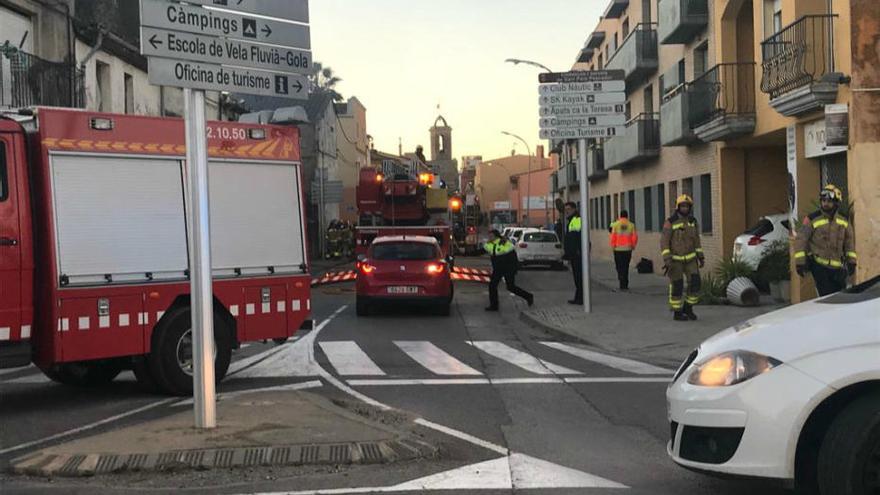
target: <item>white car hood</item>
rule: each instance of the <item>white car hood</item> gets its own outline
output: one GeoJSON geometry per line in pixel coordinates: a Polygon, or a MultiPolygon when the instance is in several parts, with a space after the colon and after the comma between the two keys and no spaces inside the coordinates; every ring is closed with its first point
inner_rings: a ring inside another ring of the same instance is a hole
{"type": "Polygon", "coordinates": [[[880,297],[860,302],[829,304],[815,300],[795,305],[757,317],[723,331],[703,342],[699,349],[698,362],[723,352],[738,350],[746,350],[763,354],[785,362],[791,362],[812,354],[847,347],[876,344],[880,343],[880,297]]]}

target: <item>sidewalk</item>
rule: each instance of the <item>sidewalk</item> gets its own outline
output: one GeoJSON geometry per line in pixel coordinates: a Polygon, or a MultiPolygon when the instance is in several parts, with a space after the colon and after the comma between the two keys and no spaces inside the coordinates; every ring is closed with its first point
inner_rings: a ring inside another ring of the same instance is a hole
{"type": "Polygon", "coordinates": [[[199,431],[193,428],[192,400],[183,400],[174,406],[180,410],[169,416],[54,446],[12,461],[14,473],[43,476],[81,476],[138,471],[199,470],[240,467],[360,464],[384,463],[434,455],[434,449],[406,431],[389,427],[385,424],[404,423],[402,418],[383,418],[381,412],[369,411],[370,418],[349,411],[318,395],[300,391],[287,390],[239,393],[219,402],[217,428],[199,431]]]}
{"type": "Polygon", "coordinates": [[[748,308],[729,305],[719,306],[697,306],[695,310],[699,317],[699,321],[685,322],[673,321],[667,302],[668,283],[665,277],[655,274],[638,274],[634,272],[630,275],[630,292],[615,292],[618,282],[612,262],[594,261],[592,265],[592,313],[585,314],[582,307],[566,304],[574,292],[570,274],[566,277],[557,277],[543,285],[544,289],[536,293],[536,306],[522,311],[521,318],[536,327],[563,337],[578,339],[605,351],[675,369],[699,343],[719,331],[760,314],[779,309],[780,305],[768,303],[758,307],[748,308]]]}

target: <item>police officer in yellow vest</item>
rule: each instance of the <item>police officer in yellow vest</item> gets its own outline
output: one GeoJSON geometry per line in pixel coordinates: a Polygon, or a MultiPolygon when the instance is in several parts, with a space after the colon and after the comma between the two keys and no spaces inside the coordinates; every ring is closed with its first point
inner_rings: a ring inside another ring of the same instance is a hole
{"type": "Polygon", "coordinates": [[[497,229],[492,229],[489,235],[489,241],[482,246],[490,257],[493,269],[489,285],[489,292],[490,304],[485,311],[498,311],[499,307],[498,294],[498,285],[503,277],[508,291],[524,299],[528,305],[532,307],[534,296],[530,293],[515,285],[515,278],[518,267],[518,261],[514,246],[509,240],[503,237],[497,229]]]}
{"type": "Polygon", "coordinates": [[[845,289],[847,275],[853,275],[856,269],[857,257],[854,245],[854,230],[848,219],[839,212],[839,206],[842,199],[842,191],[831,183],[820,191],[821,209],[806,216],[795,240],[794,254],[797,272],[802,278],[808,269],[811,273],[820,296],[824,296],[845,289]]]}
{"type": "Polygon", "coordinates": [[[661,254],[664,260],[664,269],[670,281],[669,303],[674,313],[674,319],[679,321],[696,320],[697,318],[692,307],[698,303],[701,280],[699,270],[705,263],[697,222],[691,214],[693,202],[690,196],[683,194],[676,199],[676,211],[663,225],[661,240],[661,254]],[[684,293],[684,275],[688,276],[688,288],[686,297],[684,293]]]}

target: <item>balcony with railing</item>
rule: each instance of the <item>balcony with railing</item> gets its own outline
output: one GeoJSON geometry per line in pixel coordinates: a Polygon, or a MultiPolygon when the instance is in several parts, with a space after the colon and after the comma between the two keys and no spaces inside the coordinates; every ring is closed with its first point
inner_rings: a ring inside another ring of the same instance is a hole
{"type": "Polygon", "coordinates": [[[602,145],[598,143],[592,143],[587,148],[587,176],[590,181],[607,177],[608,173],[605,167],[605,159],[602,145]]]}
{"type": "Polygon", "coordinates": [[[636,116],[627,123],[625,133],[605,140],[603,147],[605,170],[618,169],[646,161],[659,156],[660,148],[659,128],[660,126],[659,115],[655,113],[644,113],[636,116]]]}
{"type": "Polygon", "coordinates": [[[660,0],[658,6],[658,15],[659,19],[658,32],[659,39],[661,44],[682,44],[687,43],[708,26],[709,17],[708,6],[708,0],[660,0]]]}
{"type": "Polygon", "coordinates": [[[699,142],[699,138],[694,134],[693,128],[695,123],[692,108],[695,108],[695,104],[692,100],[693,96],[688,83],[682,83],[666,92],[661,98],[660,117],[660,141],[663,146],[685,146],[699,142]]]}
{"type": "Polygon", "coordinates": [[[839,83],[843,76],[835,71],[835,58],[834,23],[837,15],[806,15],[762,42],[762,68],[761,91],[770,95],[770,104],[781,114],[787,116],[796,116],[812,111],[820,109],[825,105],[836,101],[839,83]]]}
{"type": "Polygon", "coordinates": [[[639,23],[623,41],[617,50],[610,57],[605,65],[605,69],[620,69],[624,71],[625,78],[628,83],[642,80],[658,70],[658,40],[656,28],[656,23],[639,23]]]}
{"type": "Polygon", "coordinates": [[[701,141],[725,141],[754,132],[756,123],[755,102],[755,62],[727,63],[719,64],[688,84],[689,108],[695,134],[701,141]]]}
{"type": "Polygon", "coordinates": [[[19,50],[8,44],[0,45],[0,108],[22,108],[38,105],[81,108],[85,105],[84,82],[84,73],[74,65],[62,62],[51,62],[19,50]]]}

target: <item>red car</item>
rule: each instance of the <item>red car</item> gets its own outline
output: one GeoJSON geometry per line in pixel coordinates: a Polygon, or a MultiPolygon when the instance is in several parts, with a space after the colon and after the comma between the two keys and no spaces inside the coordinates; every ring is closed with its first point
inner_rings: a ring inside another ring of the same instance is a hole
{"type": "Polygon", "coordinates": [[[422,236],[387,236],[376,238],[371,244],[365,256],[360,258],[357,264],[358,273],[356,283],[356,313],[360,316],[367,316],[371,309],[382,303],[406,305],[418,303],[434,306],[439,314],[448,316],[453,295],[453,285],[451,279],[451,268],[448,260],[444,259],[438,242],[434,237],[422,236]]]}

